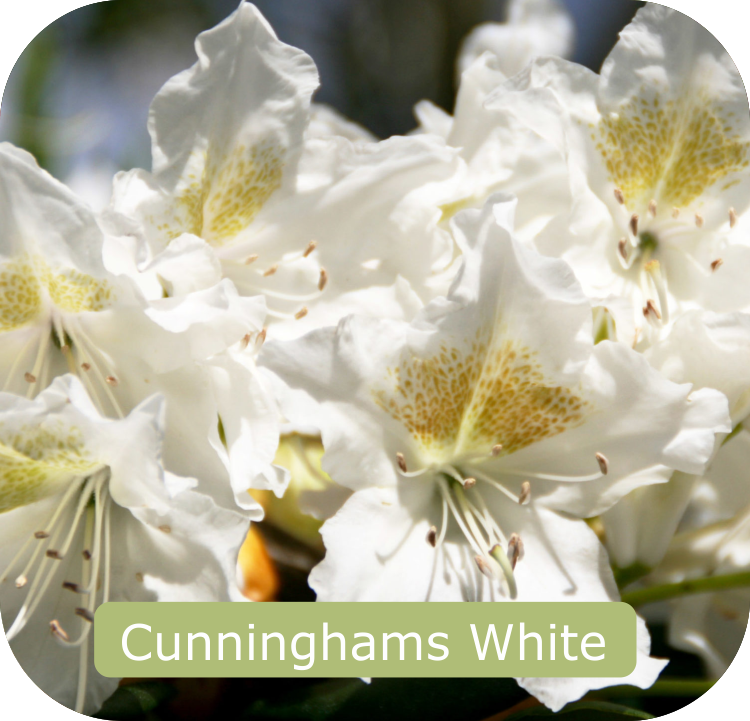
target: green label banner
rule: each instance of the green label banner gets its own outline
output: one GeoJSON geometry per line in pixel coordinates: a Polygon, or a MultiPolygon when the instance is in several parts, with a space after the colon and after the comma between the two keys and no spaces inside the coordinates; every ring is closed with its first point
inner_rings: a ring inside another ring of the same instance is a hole
{"type": "Polygon", "coordinates": [[[101,675],[112,677],[341,677],[626,677],[636,666],[636,616],[632,607],[624,603],[248,603],[154,603],[106,603],[97,609],[94,622],[95,664],[101,675]]]}

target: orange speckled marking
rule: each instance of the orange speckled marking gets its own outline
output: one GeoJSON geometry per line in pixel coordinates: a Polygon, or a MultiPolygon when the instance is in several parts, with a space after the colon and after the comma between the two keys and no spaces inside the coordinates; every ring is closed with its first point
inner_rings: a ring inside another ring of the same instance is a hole
{"type": "Polygon", "coordinates": [[[735,115],[698,93],[664,101],[657,90],[643,87],[639,94],[620,106],[619,112],[603,116],[592,138],[603,158],[611,181],[622,190],[626,205],[631,208],[646,206],[654,197],[669,207],[686,208],[717,183],[748,167],[748,143],[742,140],[735,115]]]}
{"type": "Polygon", "coordinates": [[[392,417],[403,424],[422,449],[434,458],[454,458],[467,454],[489,454],[494,445],[502,444],[501,455],[506,455],[580,424],[583,419],[586,402],[572,390],[548,383],[535,352],[512,340],[501,339],[488,342],[476,339],[465,352],[444,342],[439,353],[426,359],[411,356],[403,358],[399,366],[388,370],[389,390],[375,389],[373,393],[376,403],[392,417]]]}
{"type": "Polygon", "coordinates": [[[281,185],[283,169],[283,156],[281,150],[271,145],[261,145],[248,146],[240,145],[231,152],[223,154],[208,151],[203,154],[201,178],[194,172],[188,175],[186,183],[178,192],[172,214],[156,228],[165,233],[170,240],[187,231],[216,246],[224,245],[251,223],[271,196],[281,185]]]}

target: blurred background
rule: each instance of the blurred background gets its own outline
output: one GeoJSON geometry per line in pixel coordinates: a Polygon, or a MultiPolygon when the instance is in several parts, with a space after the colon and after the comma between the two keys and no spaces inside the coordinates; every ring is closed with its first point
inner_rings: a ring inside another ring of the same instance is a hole
{"type": "MultiPolygon", "coordinates": [[[[2,99],[0,140],[8,140],[31,151],[45,168],[79,192],[98,209],[108,202],[111,176],[116,170],[150,166],[150,144],[146,123],[150,101],[167,78],[196,62],[193,44],[196,34],[217,24],[235,9],[239,0],[110,0],[83,7],[57,20],[36,37],[17,61],[2,99]]],[[[424,97],[451,111],[455,93],[455,59],[462,39],[478,23],[504,20],[507,0],[255,0],[282,40],[303,49],[313,57],[321,74],[321,86],[315,100],[329,105],[381,137],[408,132],[415,124],[411,108],[424,97]]],[[[620,31],[642,3],[631,0],[563,0],[576,22],[577,40],[574,59],[597,71],[620,31]]]]}

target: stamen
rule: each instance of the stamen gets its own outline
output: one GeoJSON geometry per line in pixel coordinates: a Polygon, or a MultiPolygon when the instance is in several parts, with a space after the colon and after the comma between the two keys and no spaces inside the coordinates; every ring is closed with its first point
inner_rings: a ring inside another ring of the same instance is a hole
{"type": "Polygon", "coordinates": [[[472,477],[469,477],[464,479],[462,484],[464,489],[469,489],[473,488],[476,484],[476,479],[472,477]]]}
{"type": "Polygon", "coordinates": [[[614,191],[614,196],[617,202],[621,205],[623,205],[625,201],[623,191],[619,188],[615,188],[614,191]]]}
{"type": "Polygon", "coordinates": [[[65,581],[62,584],[62,588],[80,594],[86,593],[86,590],[82,588],[79,584],[73,582],[65,581]]]}
{"type": "Polygon", "coordinates": [[[531,483],[527,480],[522,483],[521,487],[521,491],[518,498],[518,503],[521,505],[526,505],[530,501],[531,493],[531,483]]]}
{"type": "Polygon", "coordinates": [[[660,309],[659,320],[663,316],[665,324],[669,322],[669,305],[666,280],[662,272],[660,263],[656,260],[652,260],[644,265],[644,270],[657,293],[660,309]]]}
{"type": "Polygon", "coordinates": [[[308,307],[304,306],[294,314],[294,318],[297,320],[304,318],[308,313],[308,307]]]}
{"type": "Polygon", "coordinates": [[[50,628],[52,635],[63,641],[68,641],[69,637],[60,624],[57,620],[53,619],[50,623],[50,628]]]}
{"type": "Polygon", "coordinates": [[[628,260],[628,251],[627,253],[628,240],[625,238],[621,238],[618,243],[618,251],[622,259],[626,261],[628,260]]]}
{"type": "Polygon", "coordinates": [[[264,328],[259,332],[257,333],[254,346],[257,353],[260,349],[264,343],[266,338],[267,332],[266,328],[264,328]]]}
{"type": "Polygon", "coordinates": [[[328,276],[327,271],[323,268],[321,268],[320,273],[318,284],[318,290],[322,292],[326,286],[328,281],[328,276]]]}
{"type": "MultiPolygon", "coordinates": [[[[69,322],[67,328],[80,357],[85,354],[88,358],[87,362],[93,370],[95,375],[104,391],[116,415],[122,419],[125,415],[110,388],[111,383],[103,374],[110,370],[106,367],[110,361],[105,355],[91,340],[85,332],[80,323],[69,322]],[[103,373],[98,364],[94,360],[92,350],[98,353],[104,364],[105,369],[103,373]]],[[[89,381],[85,383],[93,399],[98,406],[102,415],[107,415],[104,411],[94,384],[89,381]]],[[[85,382],[89,375],[85,375],[81,377],[85,382]]],[[[115,378],[114,374],[109,372],[110,377],[115,378]]]]}
{"type": "Polygon", "coordinates": [[[31,384],[37,383],[36,382],[37,378],[32,373],[28,372],[27,371],[24,375],[24,377],[25,381],[31,384]]]}
{"type": "Polygon", "coordinates": [[[15,587],[19,589],[24,587],[28,582],[28,578],[25,576],[21,575],[16,579],[15,583],[15,587]]]}
{"type": "Polygon", "coordinates": [[[431,526],[428,531],[426,538],[427,541],[431,547],[435,548],[437,543],[437,529],[435,526],[431,526]]]}
{"type": "Polygon", "coordinates": [[[407,465],[405,459],[404,454],[400,452],[396,452],[396,457],[399,469],[404,473],[408,473],[407,465]]]}
{"type": "Polygon", "coordinates": [[[735,207],[730,207],[729,212],[729,220],[730,228],[734,228],[737,222],[737,214],[734,208],[735,207]]]}
{"type": "Polygon", "coordinates": [[[594,455],[598,463],[602,474],[607,476],[608,472],[608,467],[609,463],[607,458],[601,453],[598,452],[594,455]]]}
{"type": "Polygon", "coordinates": [[[91,561],[92,555],[90,551],[85,549],[82,553],[83,559],[87,561],[91,561]]]}
{"type": "Polygon", "coordinates": [[[710,265],[712,271],[715,272],[722,264],[723,266],[723,259],[719,258],[719,259],[714,260],[710,265]]]}
{"type": "Polygon", "coordinates": [[[440,533],[438,537],[436,542],[436,546],[441,546],[447,532],[448,518],[448,506],[444,496],[443,497],[441,493],[442,506],[441,525],[440,533]]]}
{"type": "Polygon", "coordinates": [[[107,376],[105,380],[107,384],[114,387],[118,385],[118,381],[116,377],[115,377],[111,375],[107,376]]]}
{"type": "Polygon", "coordinates": [[[652,218],[655,218],[657,214],[657,202],[654,198],[649,202],[648,211],[652,218]]]}
{"type": "Polygon", "coordinates": [[[247,333],[249,334],[244,335],[240,342],[240,346],[241,350],[245,350],[248,346],[251,339],[251,334],[247,333]]]}
{"type": "Polygon", "coordinates": [[[39,540],[49,538],[49,534],[45,531],[38,531],[34,533],[34,538],[39,540]]]}
{"type": "MultiPolygon", "coordinates": [[[[582,482],[594,480],[601,478],[602,473],[596,473],[588,475],[576,476],[570,476],[555,474],[548,474],[508,468],[497,469],[504,474],[525,477],[538,480],[561,481],[577,481],[582,482]]],[[[491,483],[497,483],[491,478],[474,468],[471,469],[477,477],[491,483]]],[[[510,494],[513,499],[517,500],[516,495],[510,494]]]]}
{"type": "Polygon", "coordinates": [[[524,548],[523,543],[520,537],[517,533],[513,533],[509,539],[508,548],[508,557],[512,568],[514,571],[518,561],[523,559],[524,553],[524,548]]]}
{"type": "Polygon", "coordinates": [[[657,320],[661,320],[661,314],[655,304],[653,300],[649,299],[643,309],[643,314],[645,318],[651,321],[654,317],[657,320]]]}
{"type": "Polygon", "coordinates": [[[47,550],[45,554],[48,558],[56,560],[61,560],[64,558],[63,557],[58,550],[50,549],[51,550],[47,550]]]}
{"type": "Polygon", "coordinates": [[[90,623],[94,623],[94,615],[89,609],[81,607],[77,607],[74,612],[78,616],[82,618],[90,623]]]}
{"type": "Polygon", "coordinates": [[[164,524],[166,525],[161,525],[158,527],[158,531],[159,530],[166,534],[171,534],[172,530],[171,526],[164,524]]]}
{"type": "Polygon", "coordinates": [[[87,362],[83,362],[82,364],[81,362],[81,367],[83,370],[87,372],[91,370],[91,364],[87,362]]]}
{"type": "Polygon", "coordinates": [[[680,209],[676,207],[675,206],[672,210],[672,217],[673,219],[677,219],[679,217],[680,213],[680,209]]]}
{"type": "Polygon", "coordinates": [[[483,551],[475,537],[469,529],[463,519],[451,496],[447,481],[441,478],[439,485],[443,498],[447,503],[449,509],[464,535],[476,554],[483,555],[483,551]]]}
{"type": "Polygon", "coordinates": [[[253,263],[257,260],[259,256],[256,254],[250,254],[252,255],[248,256],[244,262],[245,265],[249,265],[253,263]]]}
{"type": "Polygon", "coordinates": [[[267,269],[262,273],[263,277],[268,277],[273,275],[277,272],[278,268],[278,264],[274,264],[267,269]]]}
{"type": "Polygon", "coordinates": [[[503,448],[502,444],[497,444],[492,447],[491,452],[491,456],[496,457],[500,454],[503,448]]]}
{"type": "Polygon", "coordinates": [[[638,214],[633,213],[630,219],[629,226],[632,234],[636,237],[638,236],[639,218],[638,214]]]}
{"type": "Polygon", "coordinates": [[[311,240],[308,244],[303,253],[303,257],[307,257],[316,249],[317,245],[317,241],[313,240],[311,240]]]}
{"type": "Polygon", "coordinates": [[[494,581],[494,577],[489,566],[485,560],[481,555],[476,555],[474,558],[476,564],[480,572],[490,579],[494,581]]]}
{"type": "Polygon", "coordinates": [[[702,228],[704,224],[704,220],[703,216],[696,212],[695,217],[695,223],[698,228],[702,228]]]}

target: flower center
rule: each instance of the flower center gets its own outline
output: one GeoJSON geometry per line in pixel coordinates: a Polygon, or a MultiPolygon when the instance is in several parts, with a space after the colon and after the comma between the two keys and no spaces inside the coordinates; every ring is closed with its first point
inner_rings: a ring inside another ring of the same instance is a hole
{"type": "MultiPolygon", "coordinates": [[[[479,570],[491,580],[504,582],[510,599],[516,599],[518,590],[514,573],[516,564],[524,555],[524,546],[518,533],[506,534],[493,517],[482,495],[487,492],[498,492],[517,505],[527,505],[531,499],[531,484],[529,480],[521,481],[519,493],[515,493],[500,482],[482,471],[478,466],[481,462],[500,455],[503,449],[500,444],[496,444],[489,455],[465,459],[470,464],[471,476],[455,465],[449,464],[429,466],[410,472],[404,454],[399,452],[396,456],[399,473],[403,478],[415,478],[429,473],[434,477],[437,489],[441,497],[442,513],[439,531],[436,525],[431,526],[426,541],[435,548],[442,547],[451,516],[475,554],[474,560],[479,570]]],[[[599,472],[583,476],[563,476],[541,473],[531,473],[510,468],[504,469],[502,475],[568,482],[586,482],[599,479],[608,473],[609,463],[604,455],[597,453],[595,459],[599,467],[599,472]]]]}

